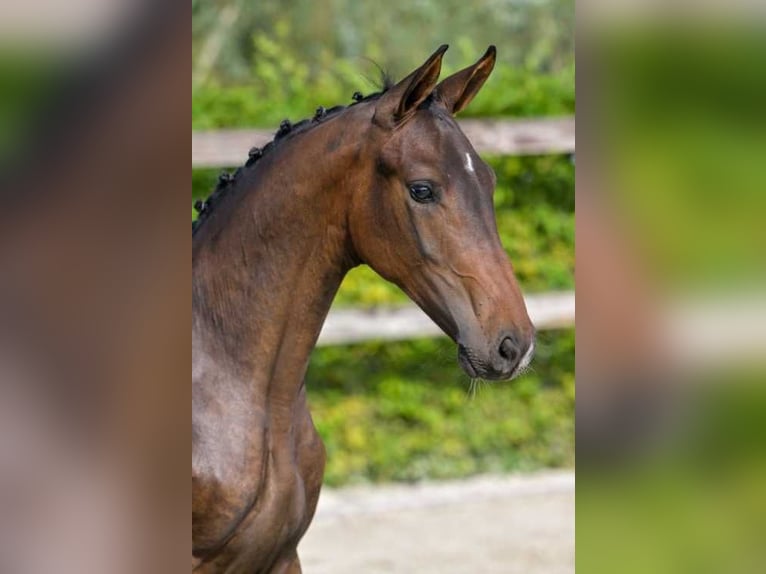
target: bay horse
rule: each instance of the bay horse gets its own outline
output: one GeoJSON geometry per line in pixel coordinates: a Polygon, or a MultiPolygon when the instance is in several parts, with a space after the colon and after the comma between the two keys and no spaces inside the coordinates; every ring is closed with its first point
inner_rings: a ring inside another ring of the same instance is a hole
{"type": "Polygon", "coordinates": [[[314,515],[322,480],[326,454],[307,407],[304,377],[312,350],[343,276],[356,265],[366,264],[404,290],[457,344],[459,365],[471,378],[508,379],[523,371],[534,353],[534,331],[510,262],[498,238],[493,208],[494,172],[478,155],[452,116],[466,107],[490,75],[497,55],[493,45],[476,63],[438,82],[445,44],[407,77],[371,96],[354,95],[355,104],[318,111],[313,119],[294,125],[283,121],[274,141],[262,150],[252,149],[248,163],[233,176],[224,176],[210,200],[197,206],[201,214],[193,226],[192,287],[192,571],[203,573],[301,573],[296,547],[314,515]]]}

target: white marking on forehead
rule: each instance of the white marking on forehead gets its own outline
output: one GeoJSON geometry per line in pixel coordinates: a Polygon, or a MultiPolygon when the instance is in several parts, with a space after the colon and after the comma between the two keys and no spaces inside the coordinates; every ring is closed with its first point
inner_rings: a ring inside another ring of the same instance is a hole
{"type": "Polygon", "coordinates": [[[476,173],[475,172],[470,154],[470,153],[466,152],[465,157],[465,166],[468,171],[472,173],[476,173]]]}

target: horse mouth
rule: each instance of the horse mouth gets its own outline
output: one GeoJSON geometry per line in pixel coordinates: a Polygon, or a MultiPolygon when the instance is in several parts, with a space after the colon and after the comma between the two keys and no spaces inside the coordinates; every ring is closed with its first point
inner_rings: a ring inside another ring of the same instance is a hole
{"type": "Polygon", "coordinates": [[[458,348],[458,362],[463,371],[472,379],[479,378],[490,380],[510,380],[515,378],[524,372],[534,352],[534,343],[529,347],[523,357],[518,361],[513,364],[500,367],[491,364],[484,360],[471,349],[459,343],[458,348]]]}
{"type": "Polygon", "coordinates": [[[470,354],[466,348],[462,345],[458,345],[458,362],[462,369],[468,376],[472,378],[476,378],[479,376],[477,368],[474,365],[471,359],[470,354]]]}

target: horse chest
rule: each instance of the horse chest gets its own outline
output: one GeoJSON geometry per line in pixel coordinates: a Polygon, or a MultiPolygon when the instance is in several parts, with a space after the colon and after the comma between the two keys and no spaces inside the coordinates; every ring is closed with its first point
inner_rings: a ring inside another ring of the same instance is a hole
{"type": "Polygon", "coordinates": [[[295,555],[297,545],[313,518],[321,487],[324,465],[324,448],[306,410],[305,417],[289,434],[272,436],[271,446],[262,499],[255,507],[242,528],[243,549],[253,556],[253,565],[266,556],[275,557],[277,562],[295,555]]]}
{"type": "MultiPolygon", "coordinates": [[[[263,445],[264,454],[259,464],[248,469],[245,475],[231,474],[216,483],[215,504],[210,506],[210,533],[213,538],[218,538],[219,550],[207,556],[197,572],[272,572],[279,564],[294,557],[298,542],[310,523],[318,499],[324,464],[324,449],[306,409],[297,423],[286,432],[273,432],[267,424],[250,438],[253,443],[263,445]],[[230,501],[227,512],[222,513],[222,500],[230,501]]],[[[198,516],[195,521],[199,524],[205,523],[204,517],[198,516]]]]}

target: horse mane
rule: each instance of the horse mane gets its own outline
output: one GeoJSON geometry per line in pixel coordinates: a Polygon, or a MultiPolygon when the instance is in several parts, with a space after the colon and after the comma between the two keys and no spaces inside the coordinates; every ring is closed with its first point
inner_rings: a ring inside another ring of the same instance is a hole
{"type": "Polygon", "coordinates": [[[325,120],[336,116],[343,111],[360,103],[377,100],[395,84],[387,73],[382,72],[381,87],[378,91],[365,96],[360,92],[355,92],[352,97],[353,101],[350,105],[337,105],[328,109],[321,106],[317,108],[313,117],[293,123],[287,118],[282,121],[273,139],[262,148],[256,147],[251,148],[248,154],[248,158],[244,165],[239,167],[232,173],[224,171],[219,176],[218,182],[212,194],[206,199],[196,201],[194,207],[198,214],[197,219],[192,222],[192,237],[210,216],[221,201],[235,186],[241,175],[257,163],[259,159],[266,155],[278,146],[287,136],[291,136],[308,131],[325,120]]]}

